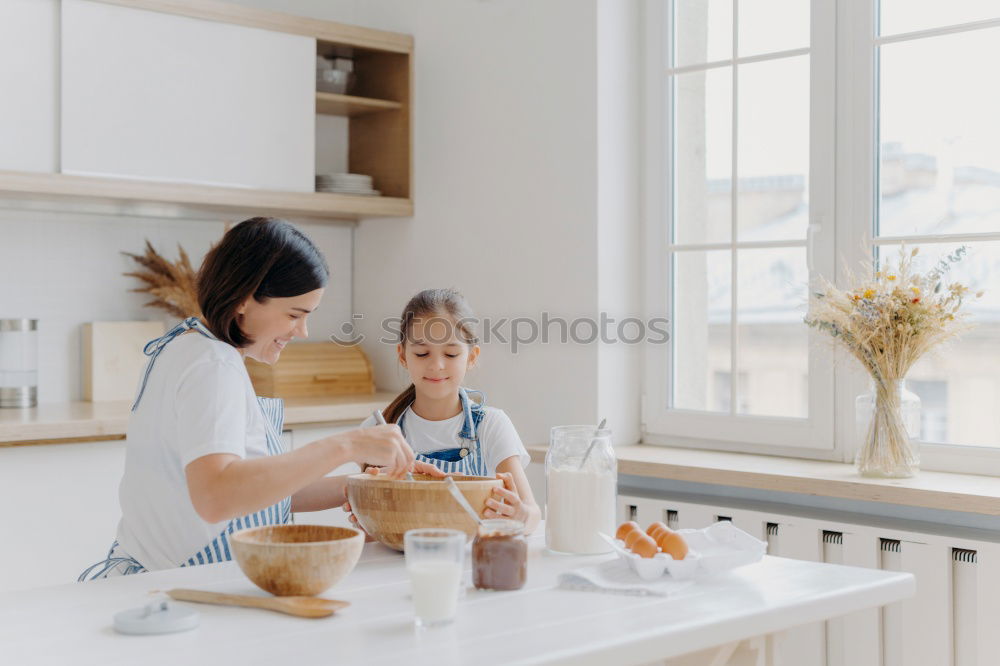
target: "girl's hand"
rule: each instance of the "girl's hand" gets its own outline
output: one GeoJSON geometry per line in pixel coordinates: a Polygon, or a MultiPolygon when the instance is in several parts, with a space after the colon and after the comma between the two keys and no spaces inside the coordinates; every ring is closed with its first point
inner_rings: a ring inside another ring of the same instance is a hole
{"type": "Polygon", "coordinates": [[[425,474],[437,478],[443,478],[447,475],[433,464],[420,461],[414,461],[413,473],[425,474]]]}
{"type": "MultiPolygon", "coordinates": [[[[438,478],[443,478],[447,475],[441,470],[432,464],[415,460],[412,469],[412,473],[422,474],[438,478]]],[[[365,472],[377,475],[381,471],[379,467],[369,465],[365,467],[365,472]]]]}
{"type": "Polygon", "coordinates": [[[512,475],[508,473],[499,473],[495,476],[503,482],[503,488],[494,488],[486,502],[487,507],[484,513],[484,518],[503,518],[516,520],[526,524],[528,523],[530,516],[529,508],[521,499],[516,490],[512,475]]]}

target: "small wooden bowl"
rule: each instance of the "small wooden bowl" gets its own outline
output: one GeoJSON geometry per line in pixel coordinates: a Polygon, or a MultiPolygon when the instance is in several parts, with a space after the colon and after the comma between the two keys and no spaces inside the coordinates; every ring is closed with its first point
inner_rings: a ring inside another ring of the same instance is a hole
{"type": "Polygon", "coordinates": [[[317,595],[330,588],[346,576],[356,565],[364,546],[364,534],[352,528],[312,525],[281,525],[246,529],[233,533],[229,538],[236,560],[244,574],[260,588],[277,596],[317,595]]]}
{"type": "MultiPolygon", "coordinates": [[[[390,548],[402,551],[404,534],[407,530],[421,528],[449,528],[463,530],[472,539],[477,531],[477,525],[451,495],[442,479],[414,473],[414,480],[392,480],[382,475],[358,474],[349,477],[347,493],[352,510],[362,528],[374,538],[390,548]]],[[[456,475],[452,477],[472,507],[482,516],[492,489],[502,487],[502,481],[494,478],[456,475]]]]}

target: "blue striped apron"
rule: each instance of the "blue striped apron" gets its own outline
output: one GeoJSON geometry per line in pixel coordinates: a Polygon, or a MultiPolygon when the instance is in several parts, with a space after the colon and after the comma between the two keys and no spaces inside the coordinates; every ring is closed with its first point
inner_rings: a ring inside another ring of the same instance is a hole
{"type": "MultiPolygon", "coordinates": [[[[279,502],[260,511],[230,520],[224,529],[208,544],[191,555],[186,561],[179,563],[181,567],[227,561],[232,559],[228,536],[238,530],[253,527],[291,523],[291,498],[287,497],[279,502]]],[[[112,545],[105,559],[89,567],[78,577],[78,581],[92,580],[115,575],[124,575],[145,572],[145,567],[123,551],[116,540],[112,545]]],[[[161,351],[175,338],[188,330],[194,330],[212,339],[217,339],[196,317],[190,317],[177,325],[160,338],[151,341],[144,347],[144,354],[150,357],[143,376],[137,396],[131,408],[133,413],[138,406],[155,362],[161,351]]],[[[278,398],[258,397],[257,401],[262,411],[266,427],[266,440],[268,455],[278,455],[285,452],[280,435],[283,425],[283,401],[278,398]]]]}
{"type": "MultiPolygon", "coordinates": [[[[485,414],[485,395],[480,391],[470,391],[460,387],[459,392],[464,418],[463,426],[459,436],[463,440],[461,447],[430,452],[423,454],[416,454],[416,459],[434,465],[447,474],[455,474],[471,476],[487,476],[487,468],[478,433],[479,426],[485,414]],[[475,403],[469,398],[469,393],[477,393],[483,397],[481,403],[475,403]]],[[[396,421],[405,436],[405,413],[396,421]]]]}

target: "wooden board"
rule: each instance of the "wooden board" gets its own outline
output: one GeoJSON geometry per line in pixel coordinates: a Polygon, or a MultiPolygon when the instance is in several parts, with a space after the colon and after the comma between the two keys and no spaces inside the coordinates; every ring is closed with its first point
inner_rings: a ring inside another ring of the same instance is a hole
{"type": "Polygon", "coordinates": [[[82,326],[83,398],[88,401],[117,401],[131,400],[135,394],[138,381],[146,362],[143,349],[147,342],[164,334],[164,324],[160,321],[124,321],[120,322],[86,322],[82,326]]]}
{"type": "Polygon", "coordinates": [[[215,211],[244,217],[250,214],[327,219],[359,219],[369,217],[407,217],[413,215],[413,205],[410,199],[309,192],[287,192],[190,184],[170,183],[62,174],[25,173],[12,171],[0,171],[0,195],[15,196],[48,201],[54,197],[74,201],[105,203],[127,201],[175,204],[198,211],[215,211]]]}

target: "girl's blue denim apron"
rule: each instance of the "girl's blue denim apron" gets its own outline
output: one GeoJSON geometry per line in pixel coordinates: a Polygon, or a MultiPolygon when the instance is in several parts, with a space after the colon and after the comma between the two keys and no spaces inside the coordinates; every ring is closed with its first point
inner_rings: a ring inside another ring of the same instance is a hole
{"type": "MultiPolygon", "coordinates": [[[[434,465],[446,473],[473,476],[487,476],[487,468],[478,433],[479,426],[485,414],[485,395],[480,391],[470,391],[460,387],[459,392],[464,417],[464,421],[460,436],[464,441],[460,448],[448,449],[421,454],[416,454],[416,459],[434,465]],[[483,397],[480,403],[473,402],[469,397],[469,393],[476,393],[483,397]]],[[[405,437],[404,413],[397,422],[405,437]]]]}
{"type": "MultiPolygon", "coordinates": [[[[229,534],[244,528],[291,523],[291,498],[289,497],[273,505],[255,513],[233,519],[226,526],[211,542],[190,556],[186,561],[179,563],[181,567],[232,560],[228,538],[229,534]]],[[[218,339],[197,318],[191,317],[178,324],[163,336],[148,342],[144,349],[144,354],[150,357],[145,370],[136,399],[130,410],[134,412],[138,406],[157,357],[164,348],[179,335],[189,330],[193,330],[212,339],[218,339]]],[[[116,540],[112,545],[105,559],[87,568],[79,577],[79,581],[92,580],[115,575],[123,575],[145,572],[145,567],[122,550],[116,540]]],[[[280,436],[283,424],[283,403],[281,399],[257,397],[266,425],[266,442],[269,455],[278,455],[284,452],[280,436]]]]}

